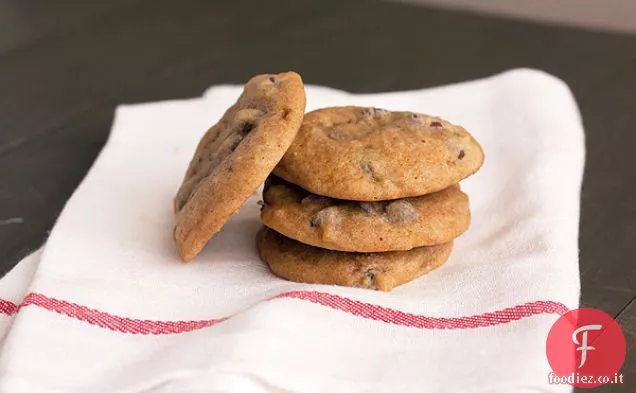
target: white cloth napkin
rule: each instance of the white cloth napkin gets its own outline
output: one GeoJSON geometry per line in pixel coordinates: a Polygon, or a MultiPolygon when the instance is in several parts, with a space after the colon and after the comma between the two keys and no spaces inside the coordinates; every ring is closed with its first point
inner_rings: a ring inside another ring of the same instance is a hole
{"type": "Polygon", "coordinates": [[[172,239],[173,218],[170,204],[200,136],[240,94],[240,86],[211,87],[201,98],[118,107],[110,139],[87,176],[67,204],[41,254],[30,256],[0,282],[0,392],[523,392],[570,391],[569,387],[548,385],[549,366],[544,352],[547,333],[558,316],[578,305],[579,285],[577,245],[580,189],[584,159],[583,129],[575,101],[564,82],[534,70],[514,70],[487,79],[419,91],[355,95],[323,87],[307,86],[308,110],[327,106],[356,105],[415,111],[438,115],[465,126],[481,142],[487,157],[482,170],[461,184],[471,199],[472,227],[458,239],[449,261],[436,271],[387,293],[361,289],[291,283],[273,276],[257,256],[253,237],[260,225],[256,194],[191,264],[180,263],[172,239]]]}

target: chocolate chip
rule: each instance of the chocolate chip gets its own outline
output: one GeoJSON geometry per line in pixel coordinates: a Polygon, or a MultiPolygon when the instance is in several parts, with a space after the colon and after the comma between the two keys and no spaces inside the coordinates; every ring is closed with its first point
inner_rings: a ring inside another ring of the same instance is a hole
{"type": "Polygon", "coordinates": [[[458,154],[458,159],[461,160],[465,157],[465,153],[464,150],[460,150],[458,154]]]}
{"type": "Polygon", "coordinates": [[[316,228],[314,227],[319,227],[327,224],[332,223],[336,220],[338,213],[337,209],[334,207],[328,207],[321,210],[314,214],[310,220],[310,226],[316,228]]]}
{"type": "Polygon", "coordinates": [[[284,108],[283,112],[282,117],[283,120],[287,120],[287,118],[291,112],[291,109],[289,108],[284,108]]]}
{"type": "Polygon", "coordinates": [[[405,200],[397,200],[389,203],[386,207],[386,211],[387,219],[391,222],[407,222],[416,220],[418,216],[418,213],[414,206],[409,202],[405,200]]]}
{"type": "Polygon", "coordinates": [[[372,204],[370,203],[361,202],[359,205],[362,211],[366,213],[367,214],[371,214],[374,212],[374,208],[372,204]]]}
{"type": "Polygon", "coordinates": [[[270,82],[272,83],[276,83],[276,78],[274,76],[270,76],[269,79],[270,82]]]}
{"type": "Polygon", "coordinates": [[[320,226],[321,222],[320,218],[322,218],[317,214],[313,216],[312,217],[310,220],[310,226],[314,228],[320,226]]]}
{"type": "Polygon", "coordinates": [[[369,176],[371,180],[376,182],[380,180],[376,173],[374,168],[370,162],[366,161],[360,163],[360,167],[363,172],[368,176],[369,176]]]}
{"type": "Polygon", "coordinates": [[[361,209],[364,213],[369,214],[380,213],[384,211],[385,205],[384,207],[385,204],[381,202],[360,202],[359,205],[361,209]]]}
{"type": "Polygon", "coordinates": [[[376,285],[375,284],[376,274],[374,269],[370,268],[364,272],[364,274],[361,280],[361,287],[365,288],[374,289],[376,285]]]}
{"type": "Polygon", "coordinates": [[[438,121],[434,121],[430,123],[430,127],[437,128],[443,128],[443,124],[440,122],[438,121]]]}
{"type": "Polygon", "coordinates": [[[243,123],[240,129],[240,132],[243,137],[253,130],[254,126],[254,124],[250,122],[247,121],[243,123]]]}
{"type": "Polygon", "coordinates": [[[245,108],[238,111],[232,121],[234,129],[238,132],[235,132],[243,137],[250,133],[258,124],[258,119],[266,113],[266,112],[260,109],[250,108],[245,108]]]}

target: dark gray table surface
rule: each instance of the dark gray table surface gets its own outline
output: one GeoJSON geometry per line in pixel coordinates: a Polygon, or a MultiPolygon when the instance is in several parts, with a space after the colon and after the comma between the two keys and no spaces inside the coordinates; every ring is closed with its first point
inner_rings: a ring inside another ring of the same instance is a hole
{"type": "Polygon", "coordinates": [[[41,246],[60,211],[107,139],[116,104],[197,96],[208,86],[220,83],[244,83],[252,74],[292,69],[300,72],[307,83],[325,85],[356,92],[373,92],[420,88],[482,77],[515,67],[539,68],[560,77],[570,85],[581,109],[586,131],[587,160],[582,195],[580,234],[580,257],[583,305],[599,308],[616,317],[623,328],[629,344],[624,370],[626,384],[598,388],[607,392],[632,391],[636,383],[636,202],[636,170],[632,159],[636,145],[636,36],[594,32],[512,21],[371,0],[277,0],[261,2],[243,0],[219,1],[112,0],[107,2],[72,0],[45,1],[25,0],[0,0],[0,274],[4,273],[29,252],[41,246]]]}

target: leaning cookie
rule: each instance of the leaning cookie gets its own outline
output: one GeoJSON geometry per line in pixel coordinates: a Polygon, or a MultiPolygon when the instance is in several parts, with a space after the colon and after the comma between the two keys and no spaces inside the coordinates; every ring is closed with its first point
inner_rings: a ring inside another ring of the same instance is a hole
{"type": "Polygon", "coordinates": [[[408,282],[442,265],[448,258],[452,250],[452,242],[435,246],[415,248],[411,250],[379,253],[356,253],[327,250],[306,245],[286,237],[264,226],[257,234],[257,245],[261,258],[267,263],[274,274],[287,280],[306,283],[336,285],[389,291],[395,287],[408,282]]]}
{"type": "Polygon", "coordinates": [[[463,128],[439,118],[411,112],[394,112],[373,108],[351,107],[335,107],[316,110],[306,115],[298,135],[275,170],[275,174],[316,194],[341,199],[361,201],[371,201],[386,200],[423,195],[444,189],[475,173],[481,166],[484,160],[484,154],[478,142],[463,128]]]}
{"type": "Polygon", "coordinates": [[[174,234],[181,258],[185,261],[193,259],[209,240],[258,188],[271,172],[292,142],[302,122],[305,106],[305,95],[303,83],[299,75],[292,72],[275,75],[259,75],[249,81],[235,104],[229,108],[217,124],[210,128],[200,141],[181,186],[174,200],[176,223],[174,234]]]}
{"type": "Polygon", "coordinates": [[[409,250],[415,247],[435,245],[449,242],[463,233],[470,225],[470,214],[468,196],[461,191],[458,185],[453,185],[441,191],[423,196],[383,202],[356,202],[333,199],[312,194],[275,176],[269,176],[263,192],[264,203],[262,208],[261,217],[264,224],[285,236],[306,244],[328,249],[353,252],[379,252],[399,250],[409,250]]]}

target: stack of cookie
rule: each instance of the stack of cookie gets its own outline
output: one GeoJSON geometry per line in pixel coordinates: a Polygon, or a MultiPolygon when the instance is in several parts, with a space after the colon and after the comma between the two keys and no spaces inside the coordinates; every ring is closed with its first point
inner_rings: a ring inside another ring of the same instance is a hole
{"type": "Polygon", "coordinates": [[[480,146],[466,130],[439,118],[408,112],[393,112],[374,108],[339,107],[322,109],[306,114],[296,137],[265,185],[261,217],[266,227],[260,231],[257,241],[260,254],[276,275],[292,281],[360,287],[388,291],[443,264],[450,255],[453,240],[468,228],[470,221],[468,197],[459,189],[458,182],[477,171],[483,163],[484,155],[480,146]]]}
{"type": "Polygon", "coordinates": [[[191,261],[266,179],[261,216],[265,226],[259,233],[257,243],[261,257],[278,276],[294,281],[370,288],[387,291],[443,264],[451,253],[452,240],[467,230],[470,220],[468,198],[456,183],[478,170],[484,161],[482,149],[466,130],[441,119],[410,112],[394,112],[372,108],[346,107],[321,109],[305,115],[305,92],[301,77],[293,72],[257,75],[248,82],[237,101],[201,139],[174,200],[175,223],[174,236],[181,259],[191,261]]]}

